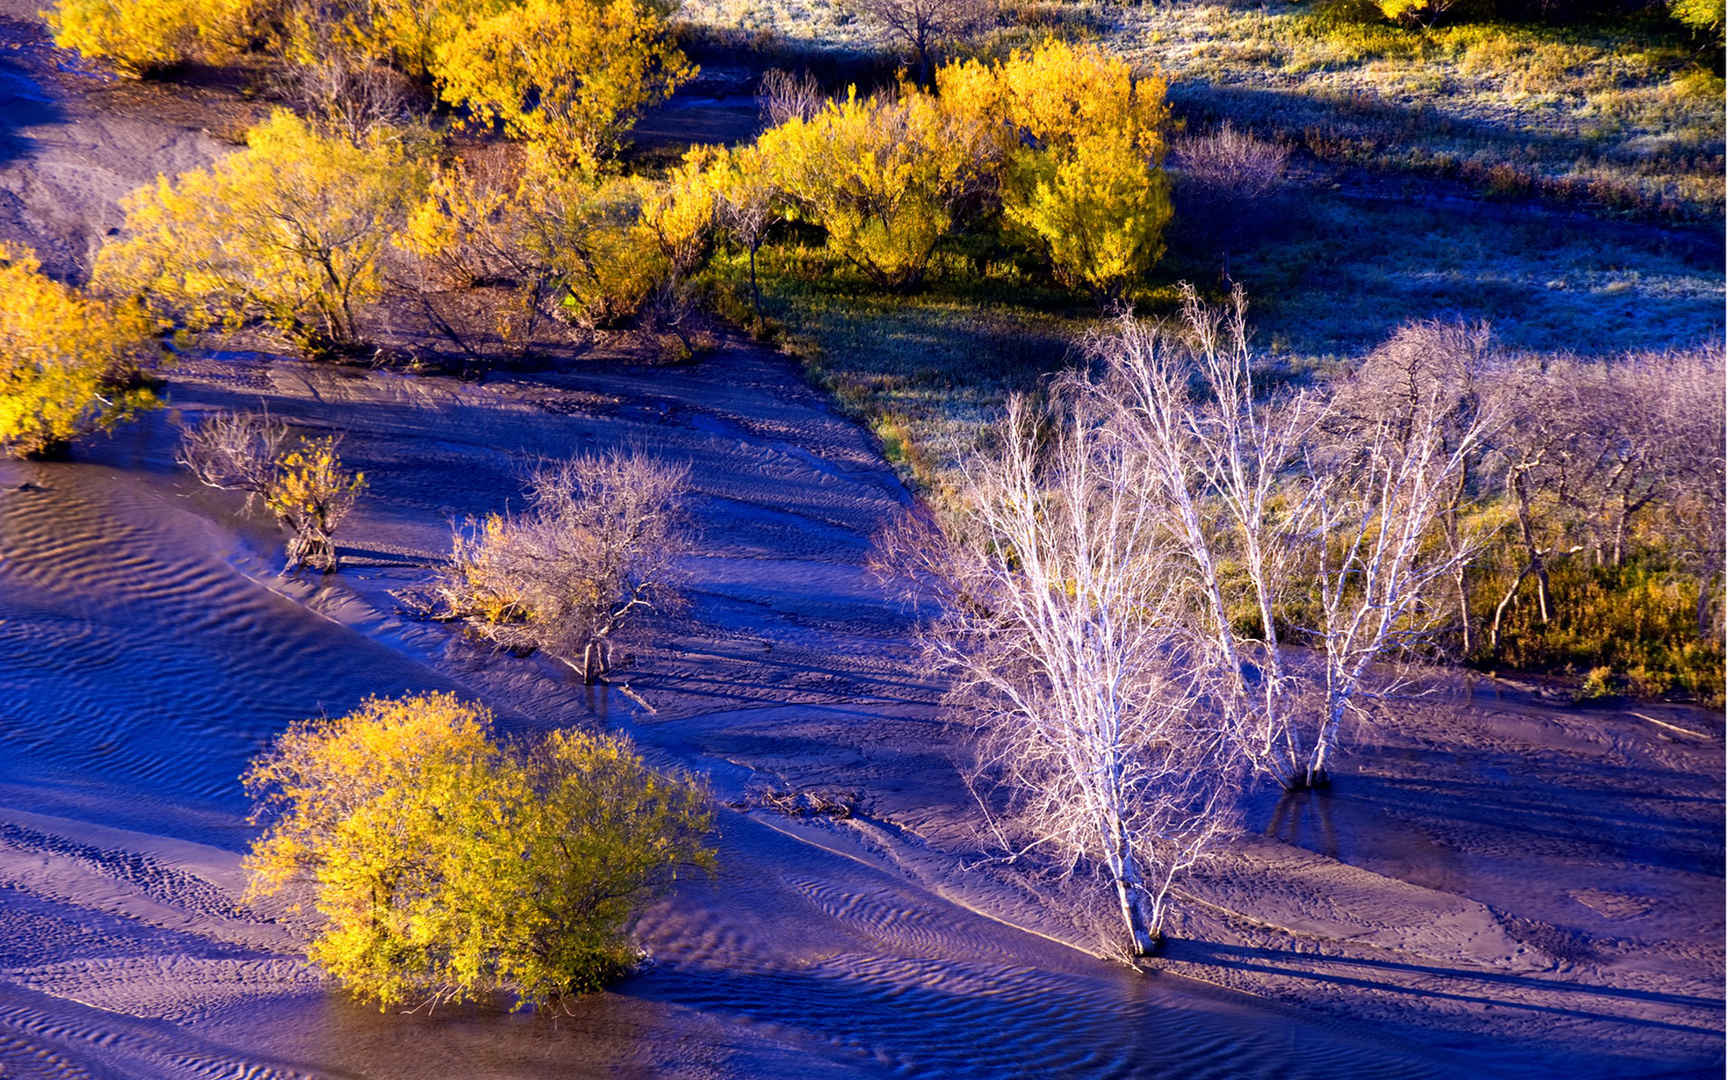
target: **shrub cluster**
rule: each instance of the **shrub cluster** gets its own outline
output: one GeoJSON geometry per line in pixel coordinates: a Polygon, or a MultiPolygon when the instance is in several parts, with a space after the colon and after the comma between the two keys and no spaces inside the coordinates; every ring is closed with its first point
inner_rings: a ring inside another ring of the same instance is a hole
{"type": "Polygon", "coordinates": [[[490,712],[449,695],[427,694],[394,700],[370,699],[346,717],[305,721],[280,735],[243,778],[269,827],[247,857],[251,897],[269,896],[303,882],[313,893],[319,920],[307,954],[357,997],[385,1007],[487,999],[494,992],[514,993],[518,1006],[550,1004],[567,995],[596,989],[633,965],[625,921],[640,902],[668,884],[685,868],[712,869],[714,853],[701,842],[713,821],[706,790],[688,775],[652,771],[624,738],[567,730],[518,746],[502,745],[489,737],[490,712]]]}
{"type": "Polygon", "coordinates": [[[287,568],[305,566],[326,573],[338,568],[334,534],[366,487],[365,475],[345,469],[339,457],[337,437],[301,438],[291,444],[288,426],[267,416],[222,411],[185,431],[177,459],[204,485],[246,493],[249,504],[262,504],[288,533],[287,568]]]}
{"type": "Polygon", "coordinates": [[[665,30],[669,7],[658,0],[284,0],[60,0],[48,14],[55,42],[134,76],[158,75],[190,62],[224,62],[254,44],[285,66],[352,75],[376,67],[389,68],[422,85],[482,125],[497,125],[567,161],[591,164],[608,155],[639,110],[664,98],[694,71],[665,30]]]}
{"type": "Polygon", "coordinates": [[[956,62],[936,71],[934,93],[903,85],[895,93],[829,102],[810,115],[791,115],[758,138],[752,168],[767,174],[779,199],[792,213],[823,230],[829,247],[885,287],[904,288],[920,281],[939,242],[959,229],[997,221],[1041,252],[1060,281],[1107,298],[1123,295],[1163,253],[1162,232],[1172,213],[1162,165],[1169,114],[1161,79],[1135,77],[1126,63],[1096,48],[1052,40],[996,63],[956,62]]]}

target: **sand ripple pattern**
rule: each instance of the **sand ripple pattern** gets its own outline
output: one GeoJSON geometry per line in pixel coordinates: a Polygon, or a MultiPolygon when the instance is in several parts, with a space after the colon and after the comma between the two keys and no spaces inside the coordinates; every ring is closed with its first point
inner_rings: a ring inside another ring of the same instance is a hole
{"type": "Polygon", "coordinates": [[[233,560],[248,559],[233,537],[182,509],[171,494],[144,485],[113,483],[92,467],[25,466],[32,474],[26,485],[0,484],[0,747],[0,777],[56,773],[170,800],[234,809],[242,804],[237,779],[247,759],[292,721],[322,712],[344,712],[368,693],[391,694],[439,682],[398,655],[263,588],[238,570],[233,560]]]}

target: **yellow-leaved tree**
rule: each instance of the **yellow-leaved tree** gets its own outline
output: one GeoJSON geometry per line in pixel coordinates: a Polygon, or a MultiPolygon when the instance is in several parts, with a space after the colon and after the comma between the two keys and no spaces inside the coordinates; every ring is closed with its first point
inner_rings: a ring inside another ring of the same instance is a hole
{"type": "Polygon", "coordinates": [[[412,79],[426,82],[431,76],[437,47],[469,19],[505,6],[498,0],[337,0],[291,0],[282,20],[283,51],[290,63],[318,63],[322,52],[334,47],[376,63],[388,64],[412,79]]]}
{"type": "Polygon", "coordinates": [[[381,257],[401,231],[425,181],[425,171],[397,134],[380,128],[359,142],[320,131],[284,109],[249,131],[247,147],[208,167],[146,186],[127,197],[124,237],[99,251],[94,280],[104,288],[136,296],[193,330],[232,329],[255,323],[272,327],[308,357],[352,354],[364,341],[357,314],[382,293],[381,257]]]}
{"type": "Polygon", "coordinates": [[[954,226],[954,208],[984,176],[983,139],[972,119],[945,108],[932,96],[905,87],[899,96],[859,99],[854,91],[843,101],[833,101],[809,119],[795,116],[762,134],[756,146],[775,178],[776,187],[796,206],[802,216],[826,230],[829,246],[885,287],[902,288],[919,282],[937,242],[954,226]]]}
{"type": "Polygon", "coordinates": [[[696,71],[669,36],[663,9],[645,0],[520,0],[470,11],[434,48],[433,74],[444,98],[480,121],[497,124],[558,167],[591,170],[613,153],[642,110],[665,99],[696,71]]]}
{"type": "Polygon", "coordinates": [[[1051,40],[1031,50],[1019,50],[999,66],[973,62],[949,65],[938,73],[938,90],[947,108],[1007,135],[998,145],[1006,158],[999,196],[1006,221],[1045,250],[1060,281],[1111,298],[1130,288],[1163,254],[1163,232],[1172,214],[1168,180],[1162,169],[1169,115],[1162,78],[1136,76],[1125,62],[1096,47],[1051,40]]]}
{"type": "Polygon", "coordinates": [[[189,62],[218,63],[233,57],[258,31],[264,6],[261,0],[60,0],[44,14],[56,45],[108,63],[124,75],[137,76],[153,75],[189,62]]]}
{"type": "MultiPolygon", "coordinates": [[[[710,211],[698,187],[681,197],[669,186],[638,177],[598,176],[562,168],[529,153],[509,171],[496,164],[457,162],[440,170],[414,212],[402,244],[442,278],[456,284],[484,281],[514,287],[523,305],[515,320],[525,326],[544,313],[591,330],[617,327],[634,319],[654,294],[695,263],[705,248],[710,211]]],[[[688,188],[694,174],[687,174],[682,186],[688,188]]]]}
{"type": "Polygon", "coordinates": [[[0,385],[0,454],[17,457],[47,452],[88,431],[105,429],[156,403],[150,392],[139,384],[139,375],[160,357],[154,325],[136,304],[109,304],[44,276],[33,252],[0,244],[0,385]]]}
{"type": "Polygon", "coordinates": [[[359,998],[387,1007],[482,999],[501,991],[515,994],[518,1005],[539,1005],[594,989],[627,970],[633,960],[625,924],[638,905],[690,868],[712,869],[714,853],[702,843],[713,822],[706,790],[688,775],[656,772],[620,737],[561,730],[535,743],[504,746],[490,738],[491,713],[448,694],[422,694],[394,700],[370,699],[349,715],[297,723],[252,763],[243,779],[268,827],[247,858],[252,898],[306,888],[319,920],[307,954],[359,998]]]}

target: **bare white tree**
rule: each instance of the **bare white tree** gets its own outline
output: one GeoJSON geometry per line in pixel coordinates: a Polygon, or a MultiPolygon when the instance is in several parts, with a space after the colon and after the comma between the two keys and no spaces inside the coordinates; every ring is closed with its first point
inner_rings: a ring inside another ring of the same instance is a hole
{"type": "MultiPolygon", "coordinates": [[[[1447,320],[1424,320],[1404,325],[1365,358],[1353,375],[1338,388],[1333,426],[1352,425],[1355,432],[1372,427],[1378,418],[1397,417],[1403,431],[1419,427],[1416,415],[1429,407],[1437,410],[1438,430],[1443,448],[1453,451],[1471,433],[1473,420],[1487,407],[1497,416],[1506,416],[1508,395],[1518,383],[1510,360],[1503,354],[1488,324],[1447,320]]],[[[1480,520],[1471,520],[1487,489],[1499,482],[1495,472],[1501,448],[1495,440],[1476,438],[1464,452],[1451,495],[1441,514],[1440,525],[1446,544],[1466,555],[1479,541],[1480,520]]],[[[1472,577],[1468,558],[1452,561],[1451,578],[1461,655],[1470,655],[1477,643],[1473,622],[1472,577]]]]}
{"type": "Polygon", "coordinates": [[[675,604],[677,561],[690,547],[680,503],[688,488],[688,471],[636,453],[613,452],[538,465],[528,476],[529,508],[525,513],[493,515],[454,531],[451,560],[439,573],[423,606],[437,617],[464,620],[477,635],[510,649],[546,651],[592,682],[610,670],[613,639],[639,616],[675,604]]]}
{"type": "Polygon", "coordinates": [[[945,528],[910,526],[887,541],[888,564],[936,593],[938,615],[927,626],[925,639],[953,680],[949,706],[976,737],[975,788],[1011,858],[1046,856],[1063,875],[1093,871],[1109,882],[1132,952],[1145,955],[1157,946],[1175,880],[1201,857],[1225,825],[1238,788],[1231,776],[1236,758],[1214,711],[1205,706],[1189,640],[1169,615],[1185,585],[1172,571],[1174,554],[1134,463],[1119,443],[1103,437],[1084,399],[1066,399],[1045,415],[1018,399],[1011,403],[1001,449],[970,462],[956,512],[945,528]]]}
{"type": "Polygon", "coordinates": [[[1319,605],[1318,619],[1307,632],[1324,660],[1324,710],[1304,778],[1308,784],[1322,783],[1345,716],[1363,711],[1363,702],[1391,695],[1406,685],[1404,660],[1424,655],[1452,609],[1440,593],[1486,545],[1488,530],[1462,526],[1442,538],[1440,525],[1459,502],[1460,480],[1498,422],[1496,413],[1481,397],[1458,398],[1453,384],[1443,378],[1415,384],[1401,409],[1389,409],[1334,425],[1333,438],[1306,452],[1296,485],[1316,507],[1321,526],[1313,574],[1319,605]]]}
{"type": "Polygon", "coordinates": [[[1097,410],[1112,416],[1105,430],[1128,447],[1146,478],[1144,489],[1192,586],[1183,615],[1198,649],[1195,658],[1246,760],[1287,787],[1300,786],[1310,749],[1298,730],[1309,688],[1291,669],[1285,638],[1288,615],[1298,604],[1319,524],[1319,505],[1289,482],[1326,409],[1315,395],[1300,393],[1264,401],[1255,392],[1246,323],[1246,301],[1239,288],[1226,309],[1209,308],[1189,289],[1177,324],[1159,324],[1127,318],[1088,343],[1098,373],[1072,375],[1075,392],[1089,395],[1097,410]]]}
{"type": "Polygon", "coordinates": [[[1413,654],[1440,622],[1433,584],[1451,579],[1480,550],[1481,538],[1465,530],[1446,542],[1436,536],[1442,515],[1458,505],[1458,477],[1489,429],[1489,411],[1473,407],[1463,417],[1452,385],[1433,379],[1417,387],[1403,412],[1356,425],[1338,402],[1361,396],[1350,389],[1268,395],[1256,390],[1241,289],[1221,308],[1208,307],[1188,288],[1179,320],[1165,325],[1125,319],[1090,343],[1097,373],[1069,376],[1074,393],[1089,395],[1110,436],[1127,447],[1148,479],[1143,486],[1192,586],[1182,611],[1210,697],[1226,714],[1236,743],[1252,766],[1289,789],[1322,783],[1345,716],[1406,684],[1390,661],[1413,654]],[[1306,671],[1312,655],[1323,659],[1318,678],[1306,671]]]}

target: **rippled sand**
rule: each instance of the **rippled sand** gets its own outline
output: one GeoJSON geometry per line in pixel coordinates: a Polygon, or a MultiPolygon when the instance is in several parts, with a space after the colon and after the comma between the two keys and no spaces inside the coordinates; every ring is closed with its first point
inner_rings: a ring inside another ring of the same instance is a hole
{"type": "MultiPolygon", "coordinates": [[[[194,487],[172,469],[170,413],[85,448],[78,463],[0,465],[0,884],[0,1061],[15,1072],[51,1075],[720,1075],[1402,1076],[1551,1067],[1604,1075],[1705,1067],[1721,1049],[1709,939],[1630,990],[1580,997],[1584,971],[1537,979],[1557,962],[1493,907],[1471,897],[1484,864],[1452,854],[1459,881],[1400,881],[1372,822],[1351,815],[1342,782],[1338,821],[1304,836],[1294,810],[1264,813],[1273,833],[1205,877],[1170,953],[1172,969],[1325,1008],[1311,1013],[1166,974],[1140,974],[1088,954],[1093,939],[1004,876],[961,869],[974,850],[969,804],[901,611],[865,567],[870,536],[910,501],[860,430],[831,411],[779,358],[736,347],[693,367],[495,378],[480,385],[231,357],[183,364],[169,391],[174,415],[259,404],[308,429],[345,428],[344,454],[373,484],[343,543],[348,568],[331,579],[275,577],[278,544],[265,523],[237,516],[238,499],[194,487]],[[510,730],[599,722],[628,729],[654,758],[707,771],[726,802],[768,787],[825,791],[858,804],[859,817],[838,823],[728,810],[721,815],[719,876],[689,883],[644,914],[637,928],[654,968],[556,1020],[459,1009],[433,1017],[384,1016],[347,1003],[293,958],[293,927],[276,912],[244,909],[236,857],[249,835],[236,778],[248,755],[293,718],[348,709],[365,694],[450,687],[493,704],[510,730]],[[692,466],[703,538],[685,616],[654,626],[623,676],[651,708],[573,684],[557,665],[499,655],[397,613],[388,591],[420,579],[446,545],[450,519],[501,508],[518,496],[521,456],[631,444],[692,466]],[[1314,971],[1298,960],[1352,943],[1384,951],[1314,971]]],[[[1708,900],[1708,865],[1659,878],[1708,900]]],[[[1713,835],[1703,822],[1676,840],[1707,854],[1713,835]]]]}

